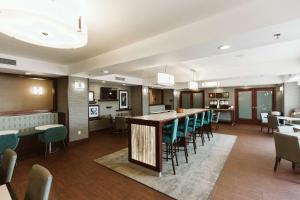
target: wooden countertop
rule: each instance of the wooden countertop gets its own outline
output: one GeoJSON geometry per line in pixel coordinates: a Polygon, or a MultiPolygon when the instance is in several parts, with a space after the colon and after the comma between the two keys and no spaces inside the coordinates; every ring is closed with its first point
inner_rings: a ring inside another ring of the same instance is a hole
{"type": "Polygon", "coordinates": [[[177,118],[181,118],[185,116],[186,115],[192,115],[194,114],[203,112],[208,110],[210,109],[185,109],[184,108],[183,113],[178,113],[175,111],[166,112],[166,113],[153,114],[141,116],[139,116],[128,118],[134,120],[134,119],[150,121],[155,121],[159,122],[162,121],[166,121],[171,120],[177,118]]]}

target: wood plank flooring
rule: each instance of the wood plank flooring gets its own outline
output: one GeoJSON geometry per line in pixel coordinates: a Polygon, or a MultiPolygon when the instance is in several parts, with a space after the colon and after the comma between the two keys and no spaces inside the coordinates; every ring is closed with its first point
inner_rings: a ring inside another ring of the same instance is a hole
{"type": "MultiPolygon", "coordinates": [[[[107,131],[91,134],[90,141],[69,147],[66,151],[60,151],[50,156],[45,160],[43,154],[39,153],[19,158],[12,183],[13,188],[19,199],[23,199],[27,184],[28,176],[30,169],[33,164],[38,163],[48,168],[54,177],[53,183],[50,196],[50,200],[94,200],[105,199],[109,200],[120,199],[141,199],[145,200],[160,199],[170,199],[170,198],[141,184],[114,172],[93,162],[93,160],[102,156],[119,150],[127,146],[127,137],[123,135],[113,134],[107,131]]],[[[292,172],[291,162],[282,161],[276,174],[273,173],[273,167],[275,155],[274,143],[272,136],[265,133],[261,133],[259,126],[243,125],[237,125],[233,127],[229,125],[221,125],[217,132],[237,135],[238,139],[229,157],[213,191],[212,199],[220,200],[221,199],[237,199],[241,200],[248,199],[300,199],[300,174],[292,172]]]]}

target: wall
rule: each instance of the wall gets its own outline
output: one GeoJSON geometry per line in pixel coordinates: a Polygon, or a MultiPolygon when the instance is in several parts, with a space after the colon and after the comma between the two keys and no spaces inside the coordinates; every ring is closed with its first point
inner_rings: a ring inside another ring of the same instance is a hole
{"type": "Polygon", "coordinates": [[[149,88],[146,86],[142,86],[142,92],[141,90],[142,94],[142,115],[148,115],[149,113],[149,88]]]}
{"type": "MultiPolygon", "coordinates": [[[[132,109],[132,115],[134,116],[138,116],[143,115],[143,101],[147,102],[146,101],[148,100],[144,99],[144,97],[143,86],[132,86],[131,89],[131,98],[132,102],[134,102],[131,107],[132,109]]],[[[148,89],[147,92],[148,94],[148,89]]]]}
{"type": "Polygon", "coordinates": [[[44,110],[53,110],[53,90],[54,80],[34,80],[27,77],[22,77],[15,75],[10,75],[0,74],[0,112],[17,111],[21,111],[44,110]],[[35,86],[42,87],[44,92],[42,95],[34,95],[31,88],[35,86]]]}
{"type": "MultiPolygon", "coordinates": [[[[94,91],[94,96],[96,103],[95,105],[99,105],[100,112],[100,116],[105,116],[110,115],[114,118],[115,117],[117,113],[116,110],[119,110],[119,101],[106,101],[98,102],[98,99],[100,99],[100,88],[103,87],[108,87],[117,89],[118,91],[121,90],[127,90],[128,92],[128,104],[130,109],[131,107],[131,87],[127,86],[117,85],[119,86],[114,85],[102,84],[100,83],[90,82],[89,87],[89,91],[94,91]]],[[[119,92],[116,94],[118,95],[117,97],[119,100],[119,92]]]]}
{"type": "Polygon", "coordinates": [[[297,85],[297,82],[291,82],[287,83],[284,83],[284,113],[287,117],[288,116],[291,114],[292,110],[296,108],[300,108],[300,86],[297,85]]]}
{"type": "Polygon", "coordinates": [[[70,76],[69,79],[68,96],[69,118],[69,140],[70,142],[87,138],[89,137],[88,122],[88,79],[75,77],[70,76]],[[82,82],[86,85],[84,89],[75,89],[74,85],[76,81],[82,82]]]}

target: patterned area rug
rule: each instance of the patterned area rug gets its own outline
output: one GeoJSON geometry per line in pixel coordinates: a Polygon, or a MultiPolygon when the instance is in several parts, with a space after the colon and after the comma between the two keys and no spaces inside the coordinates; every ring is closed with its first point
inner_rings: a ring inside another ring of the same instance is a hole
{"type": "Polygon", "coordinates": [[[188,199],[190,200],[209,199],[215,184],[221,172],[235,142],[236,136],[220,134],[214,133],[214,137],[209,142],[206,138],[206,142],[204,146],[201,145],[200,138],[197,138],[197,154],[194,154],[193,147],[191,143],[188,150],[189,154],[189,164],[185,163],[184,151],[177,152],[178,158],[179,166],[176,166],[176,175],[173,175],[171,160],[163,162],[163,167],[162,177],[157,177],[150,174],[133,164],[128,162],[128,149],[126,148],[116,152],[97,159],[96,158],[95,162],[148,186],[173,198],[178,199],[188,199]]]}

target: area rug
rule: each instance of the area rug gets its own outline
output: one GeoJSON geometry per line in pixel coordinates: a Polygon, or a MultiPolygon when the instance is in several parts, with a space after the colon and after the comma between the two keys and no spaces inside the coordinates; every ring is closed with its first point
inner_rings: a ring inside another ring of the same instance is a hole
{"type": "Polygon", "coordinates": [[[204,146],[201,145],[200,138],[197,138],[197,154],[194,154],[193,145],[189,145],[188,153],[189,152],[188,163],[185,162],[184,151],[177,152],[178,158],[179,166],[176,166],[176,175],[173,175],[171,160],[163,162],[163,171],[161,177],[157,177],[144,170],[134,164],[128,162],[128,149],[126,148],[95,160],[95,162],[123,175],[124,175],[141,183],[167,195],[175,199],[201,200],[210,199],[211,193],[235,142],[237,136],[220,134],[214,133],[214,137],[208,142],[207,138],[204,146]]]}

